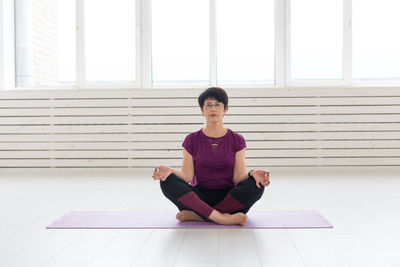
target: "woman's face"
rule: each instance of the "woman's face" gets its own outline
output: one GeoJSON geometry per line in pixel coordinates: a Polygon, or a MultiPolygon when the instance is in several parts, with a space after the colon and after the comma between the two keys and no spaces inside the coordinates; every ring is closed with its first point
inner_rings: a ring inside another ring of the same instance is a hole
{"type": "Polygon", "coordinates": [[[213,99],[209,98],[204,101],[204,105],[201,109],[203,115],[206,119],[207,121],[212,122],[217,122],[222,121],[223,116],[224,116],[228,109],[227,108],[225,109],[223,103],[216,100],[212,98],[213,99]]]}

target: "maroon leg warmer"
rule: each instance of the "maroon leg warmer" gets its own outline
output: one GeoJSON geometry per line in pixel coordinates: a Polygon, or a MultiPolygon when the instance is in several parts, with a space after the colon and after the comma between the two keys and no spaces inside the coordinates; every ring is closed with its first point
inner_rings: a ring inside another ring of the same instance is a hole
{"type": "Polygon", "coordinates": [[[214,207],[217,210],[222,213],[230,213],[241,209],[245,206],[237,200],[229,193],[228,193],[224,199],[214,207]]]}
{"type": "Polygon", "coordinates": [[[208,219],[210,215],[214,209],[198,197],[197,194],[192,191],[190,192],[185,194],[179,198],[177,200],[185,206],[191,209],[197,213],[208,219]]]}

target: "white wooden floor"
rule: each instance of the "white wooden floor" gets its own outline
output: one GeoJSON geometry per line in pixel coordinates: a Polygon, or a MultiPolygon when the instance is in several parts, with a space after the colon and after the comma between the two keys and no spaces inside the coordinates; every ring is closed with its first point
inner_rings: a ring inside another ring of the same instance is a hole
{"type": "Polygon", "coordinates": [[[27,267],[42,266],[49,267],[78,266],[226,266],[324,266],[380,266],[400,266],[400,179],[398,170],[386,171],[373,169],[361,172],[350,169],[345,170],[332,168],[313,171],[294,170],[271,173],[271,185],[265,192],[263,198],[252,208],[263,210],[304,209],[316,209],[334,225],[334,229],[260,230],[218,230],[214,229],[170,230],[46,230],[46,226],[70,210],[104,209],[123,210],[155,210],[176,209],[162,195],[158,184],[152,180],[150,173],[116,169],[106,170],[37,169],[33,170],[0,169],[0,266],[27,267]]]}

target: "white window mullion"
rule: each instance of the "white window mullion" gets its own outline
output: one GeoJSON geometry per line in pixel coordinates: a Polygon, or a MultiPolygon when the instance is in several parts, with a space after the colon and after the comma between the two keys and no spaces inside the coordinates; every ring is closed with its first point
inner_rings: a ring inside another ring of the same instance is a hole
{"type": "Polygon", "coordinates": [[[140,34],[141,38],[139,48],[140,46],[140,53],[137,58],[140,62],[140,67],[141,71],[140,76],[141,83],[140,84],[141,88],[152,88],[152,76],[151,53],[151,49],[152,45],[151,40],[151,0],[140,0],[140,14],[139,18],[141,23],[140,28],[140,34]]]}
{"type": "Polygon", "coordinates": [[[285,22],[286,12],[285,5],[286,7],[285,1],[275,0],[275,86],[280,87],[285,87],[285,73],[286,73],[285,69],[286,63],[285,58],[285,47],[286,29],[285,22]]]}
{"type": "Polygon", "coordinates": [[[85,74],[85,68],[84,45],[84,16],[84,5],[83,1],[79,0],[76,0],[76,56],[76,87],[79,88],[84,88],[86,87],[85,74]]]}
{"type": "Polygon", "coordinates": [[[210,68],[210,85],[212,86],[216,86],[217,84],[217,42],[216,21],[216,0],[210,0],[209,3],[210,7],[209,18],[210,23],[209,27],[210,33],[210,56],[209,60],[210,60],[209,64],[210,68]]]}
{"type": "Polygon", "coordinates": [[[352,21],[352,0],[343,0],[343,78],[345,86],[351,86],[352,68],[352,25],[351,27],[352,21]]]}

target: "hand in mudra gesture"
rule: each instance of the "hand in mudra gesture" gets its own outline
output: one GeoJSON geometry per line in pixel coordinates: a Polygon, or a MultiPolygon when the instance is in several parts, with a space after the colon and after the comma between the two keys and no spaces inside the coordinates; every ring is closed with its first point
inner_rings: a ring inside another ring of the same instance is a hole
{"type": "Polygon", "coordinates": [[[160,165],[161,166],[156,166],[152,176],[154,180],[158,180],[165,181],[170,174],[172,173],[172,169],[168,166],[160,165]]]}
{"type": "Polygon", "coordinates": [[[270,183],[269,172],[265,170],[254,170],[256,171],[252,171],[251,174],[254,178],[256,182],[257,187],[261,188],[261,186],[268,186],[270,183]]]}

